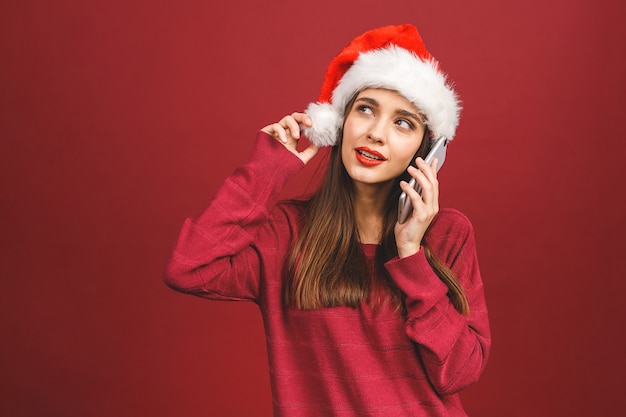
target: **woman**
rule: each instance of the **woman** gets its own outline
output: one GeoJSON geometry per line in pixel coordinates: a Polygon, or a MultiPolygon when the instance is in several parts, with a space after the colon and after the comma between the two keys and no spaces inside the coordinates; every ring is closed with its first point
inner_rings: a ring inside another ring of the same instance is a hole
{"type": "Polygon", "coordinates": [[[311,104],[304,113],[294,113],[260,130],[251,160],[226,180],[205,212],[196,219],[187,219],[166,268],[166,284],[177,290],[215,300],[253,301],[259,305],[265,325],[275,416],[465,416],[457,393],[477,380],[485,365],[491,343],[482,283],[478,267],[472,227],[466,217],[452,209],[439,210],[436,162],[427,165],[423,160],[434,137],[453,138],[461,110],[456,96],[412,25],[377,28],[354,39],[329,65],[318,103],[311,104]],[[327,173],[318,191],[307,201],[276,202],[284,183],[315,156],[320,146],[332,146],[327,173]],[[398,197],[404,190],[414,206],[410,218],[401,225],[397,220],[398,197]],[[303,132],[311,143],[303,152],[296,149],[303,132]],[[420,195],[406,183],[411,177],[423,188],[420,195]]]}

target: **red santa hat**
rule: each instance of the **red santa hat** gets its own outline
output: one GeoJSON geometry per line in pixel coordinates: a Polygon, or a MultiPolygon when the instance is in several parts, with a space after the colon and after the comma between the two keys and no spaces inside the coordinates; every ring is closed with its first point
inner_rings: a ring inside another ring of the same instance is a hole
{"type": "Polygon", "coordinates": [[[459,121],[461,107],[459,99],[444,74],[440,71],[439,64],[427,50],[417,29],[413,25],[405,24],[374,29],[355,38],[332,60],[328,68],[317,102],[309,104],[305,112],[311,117],[313,124],[311,128],[305,128],[304,132],[311,142],[319,146],[332,146],[338,143],[338,135],[343,124],[345,107],[358,92],[366,88],[383,88],[397,91],[414,104],[425,117],[427,125],[434,137],[444,136],[452,141],[459,121]]]}

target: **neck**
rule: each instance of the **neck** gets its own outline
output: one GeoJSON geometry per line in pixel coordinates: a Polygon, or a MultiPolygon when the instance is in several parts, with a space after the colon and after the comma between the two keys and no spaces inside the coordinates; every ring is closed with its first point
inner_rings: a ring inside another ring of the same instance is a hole
{"type": "Polygon", "coordinates": [[[372,185],[355,183],[355,193],[353,202],[355,217],[361,243],[372,243],[379,244],[382,238],[383,219],[387,197],[391,187],[391,183],[387,184],[380,184],[372,185]]]}

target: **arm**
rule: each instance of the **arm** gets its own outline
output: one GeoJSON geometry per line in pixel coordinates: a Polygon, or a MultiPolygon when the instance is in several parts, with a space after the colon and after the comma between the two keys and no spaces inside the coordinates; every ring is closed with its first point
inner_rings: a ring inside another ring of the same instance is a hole
{"type": "Polygon", "coordinates": [[[207,209],[197,219],[186,219],[166,266],[164,279],[167,285],[179,291],[213,299],[234,300],[256,300],[258,296],[260,269],[258,255],[255,249],[254,237],[267,222],[272,209],[285,182],[303,167],[302,161],[289,152],[287,148],[264,132],[259,132],[250,161],[236,170],[219,189],[207,209]]]}
{"type": "Polygon", "coordinates": [[[432,270],[422,250],[406,258],[395,258],[387,263],[387,269],[406,296],[405,300],[407,311],[406,331],[409,338],[416,342],[418,351],[422,359],[429,379],[439,394],[444,395],[455,393],[476,382],[485,367],[490,347],[490,332],[482,281],[478,266],[473,230],[471,225],[465,216],[455,211],[447,211],[437,216],[425,237],[427,242],[441,260],[451,267],[464,290],[468,299],[470,310],[469,316],[463,316],[455,309],[447,296],[448,289],[432,270]]]}

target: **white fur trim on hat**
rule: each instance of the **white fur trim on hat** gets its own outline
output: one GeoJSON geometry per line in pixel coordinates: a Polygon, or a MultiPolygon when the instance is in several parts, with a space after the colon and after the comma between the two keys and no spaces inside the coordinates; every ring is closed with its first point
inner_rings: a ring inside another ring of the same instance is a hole
{"type": "Polygon", "coordinates": [[[312,127],[304,127],[303,131],[305,135],[311,142],[320,147],[325,146],[333,146],[337,141],[337,136],[342,126],[343,118],[343,114],[336,112],[331,104],[325,103],[310,103],[305,112],[312,120],[312,127]]]}
{"type": "Polygon", "coordinates": [[[358,58],[342,77],[332,95],[332,103],[311,103],[305,112],[312,118],[313,127],[305,130],[305,134],[311,142],[319,146],[330,146],[337,143],[337,135],[343,122],[344,110],[349,101],[360,91],[367,88],[383,88],[397,91],[414,104],[426,118],[426,123],[435,137],[444,136],[452,140],[459,122],[461,106],[457,95],[448,83],[445,75],[438,70],[436,60],[423,60],[405,49],[392,45],[386,48],[374,50],[360,54],[358,58]]]}

